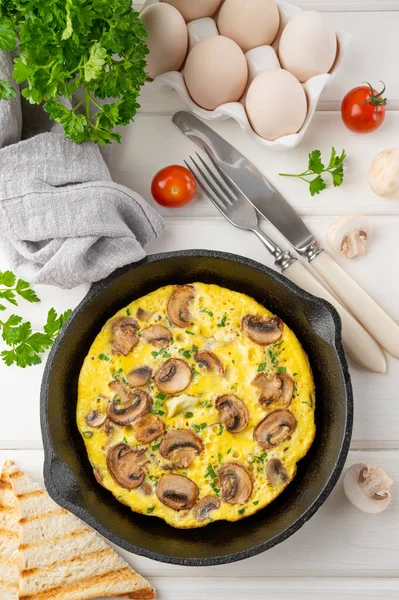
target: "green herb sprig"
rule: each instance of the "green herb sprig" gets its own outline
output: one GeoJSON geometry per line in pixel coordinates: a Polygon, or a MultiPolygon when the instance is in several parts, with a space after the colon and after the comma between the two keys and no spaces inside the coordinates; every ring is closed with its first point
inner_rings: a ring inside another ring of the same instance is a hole
{"type": "MultiPolygon", "coordinates": [[[[130,0],[66,0],[62,2],[55,0],[8,0],[0,2],[0,50],[14,51],[18,42],[19,56],[14,59],[13,79],[19,84],[24,84],[21,94],[32,104],[42,104],[52,120],[62,124],[66,136],[79,144],[88,140],[104,145],[121,140],[120,134],[115,131],[116,126],[126,125],[133,119],[139,106],[137,96],[147,77],[145,55],[149,52],[145,42],[147,32],[130,0]],[[61,101],[62,96],[72,101],[76,97],[75,108],[67,108],[61,101]],[[109,98],[116,101],[102,104],[97,100],[109,98]]],[[[7,100],[16,95],[11,82],[0,80],[0,100],[7,100]]]]}
{"type": "Polygon", "coordinates": [[[319,193],[326,188],[326,183],[322,176],[322,173],[330,173],[332,177],[334,187],[340,186],[342,184],[344,176],[344,165],[346,157],[345,149],[342,151],[341,155],[337,155],[335,148],[332,149],[329,163],[327,167],[322,162],[320,150],[314,150],[309,155],[308,169],[304,172],[299,174],[278,173],[281,177],[291,177],[298,178],[309,184],[309,190],[311,195],[313,196],[319,193]],[[314,175],[317,176],[312,179],[308,178],[314,175]]]}

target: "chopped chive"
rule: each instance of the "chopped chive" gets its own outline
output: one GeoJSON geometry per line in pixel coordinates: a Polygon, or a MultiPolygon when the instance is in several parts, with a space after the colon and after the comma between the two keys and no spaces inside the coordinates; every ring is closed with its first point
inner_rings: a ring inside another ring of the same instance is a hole
{"type": "Polygon", "coordinates": [[[273,365],[276,363],[276,357],[273,351],[269,348],[268,350],[268,354],[271,362],[273,365]]]}
{"type": "Polygon", "coordinates": [[[127,308],[126,310],[126,314],[129,316],[131,316],[131,313],[130,308],[127,308]]]}
{"type": "Polygon", "coordinates": [[[277,370],[277,372],[284,373],[286,372],[286,367],[278,367],[277,370]]]}
{"type": "Polygon", "coordinates": [[[167,397],[167,395],[163,393],[159,392],[156,396],[156,398],[162,400],[162,401],[166,399],[167,397]]]}
{"type": "Polygon", "coordinates": [[[173,327],[173,324],[171,320],[167,317],[166,318],[166,319],[170,327],[173,327]]]}
{"type": "Polygon", "coordinates": [[[184,350],[183,349],[182,354],[186,359],[190,359],[191,357],[191,352],[188,350],[184,350]]]}
{"type": "Polygon", "coordinates": [[[218,453],[218,461],[220,465],[222,462],[222,457],[221,453],[218,453]]]}
{"type": "Polygon", "coordinates": [[[259,501],[253,501],[253,505],[257,506],[259,503],[259,501]]]}
{"type": "Polygon", "coordinates": [[[294,374],[293,372],[293,375],[294,377],[298,375],[299,374],[295,372],[294,374]]]}
{"type": "Polygon", "coordinates": [[[208,314],[209,317],[213,317],[213,312],[206,309],[202,307],[200,307],[199,310],[200,313],[204,313],[208,314]]]}
{"type": "Polygon", "coordinates": [[[208,402],[206,401],[202,401],[200,404],[201,407],[207,407],[208,402]]]}
{"type": "Polygon", "coordinates": [[[257,371],[260,372],[264,371],[266,367],[266,363],[262,363],[258,365],[257,371]]]}
{"type": "Polygon", "coordinates": [[[159,416],[165,416],[166,413],[162,410],[159,410],[158,413],[159,416]]]}
{"type": "Polygon", "coordinates": [[[158,450],[160,447],[161,443],[157,443],[159,444],[156,444],[152,446],[151,445],[151,450],[154,451],[158,450]]]}
{"type": "Polygon", "coordinates": [[[241,508],[243,509],[238,510],[238,514],[242,515],[243,514],[245,513],[245,508],[241,508]]]}
{"type": "Polygon", "coordinates": [[[110,357],[107,355],[103,353],[100,353],[98,356],[99,359],[103,361],[110,361],[110,357]]]}
{"type": "Polygon", "coordinates": [[[189,419],[193,417],[194,416],[192,412],[187,412],[185,413],[184,414],[184,418],[189,419]]]}
{"type": "Polygon", "coordinates": [[[229,448],[227,452],[227,454],[230,454],[232,450],[232,448],[229,448]]]}
{"type": "Polygon", "coordinates": [[[307,405],[311,408],[313,408],[313,405],[308,402],[304,401],[302,401],[302,404],[306,404],[307,405]]]}
{"type": "Polygon", "coordinates": [[[260,472],[262,472],[262,468],[260,467],[258,467],[257,471],[260,472]]]}
{"type": "Polygon", "coordinates": [[[231,362],[233,363],[231,364],[235,364],[235,360],[233,358],[231,362]]]}
{"type": "Polygon", "coordinates": [[[211,481],[210,486],[213,490],[214,491],[216,496],[219,497],[220,495],[220,491],[219,489],[213,481],[212,483],[211,481]]]}
{"type": "Polygon", "coordinates": [[[283,340],[273,345],[274,347],[278,347],[282,345],[284,342],[283,340]]]}
{"type": "Polygon", "coordinates": [[[217,324],[218,327],[225,327],[226,325],[227,314],[225,313],[222,318],[217,324]]]}
{"type": "Polygon", "coordinates": [[[217,475],[212,465],[210,464],[209,464],[206,472],[205,477],[210,477],[213,479],[217,479],[217,475]]]}
{"type": "Polygon", "coordinates": [[[158,357],[159,353],[160,352],[154,351],[152,351],[151,354],[154,358],[158,357]]]}
{"type": "Polygon", "coordinates": [[[200,373],[200,372],[196,370],[194,366],[192,368],[192,376],[195,377],[201,374],[200,373]]]}
{"type": "Polygon", "coordinates": [[[83,431],[83,436],[87,439],[89,439],[93,437],[94,433],[95,432],[89,431],[85,431],[84,433],[83,431]]]}
{"type": "Polygon", "coordinates": [[[128,441],[125,435],[122,440],[123,443],[128,443],[128,441]]]}
{"type": "Polygon", "coordinates": [[[194,354],[198,353],[198,347],[196,345],[192,345],[192,350],[191,350],[193,354],[194,354]]]}
{"type": "Polygon", "coordinates": [[[236,390],[238,385],[238,383],[234,383],[231,387],[230,389],[232,390],[236,390]]]}
{"type": "Polygon", "coordinates": [[[196,335],[194,333],[188,330],[185,330],[185,333],[193,336],[196,335]]]}
{"type": "Polygon", "coordinates": [[[155,508],[155,506],[151,506],[153,507],[149,507],[148,506],[147,511],[148,514],[152,514],[155,508]]]}
{"type": "Polygon", "coordinates": [[[219,433],[216,435],[220,436],[222,435],[224,428],[223,424],[219,424],[219,433]]]}

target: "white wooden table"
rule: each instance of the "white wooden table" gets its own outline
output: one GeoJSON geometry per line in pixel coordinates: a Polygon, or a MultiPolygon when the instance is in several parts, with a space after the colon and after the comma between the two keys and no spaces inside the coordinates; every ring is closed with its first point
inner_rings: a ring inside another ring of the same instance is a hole
{"type": "MultiPolygon", "coordinates": [[[[344,67],[330,87],[324,93],[317,114],[303,144],[292,152],[281,154],[270,153],[246,138],[234,122],[215,123],[214,128],[247,155],[286,195],[323,244],[328,226],[336,216],[356,212],[368,213],[374,226],[374,236],[367,256],[345,263],[346,268],[399,322],[399,201],[379,199],[367,187],[368,162],[381,150],[399,145],[399,81],[397,63],[399,52],[399,0],[304,0],[296,3],[302,7],[327,11],[336,27],[352,31],[353,39],[344,67]],[[352,135],[342,124],[337,109],[345,92],[365,79],[376,84],[380,79],[386,83],[391,107],[384,126],[374,134],[363,136],[352,135]],[[348,154],[348,165],[344,185],[338,189],[329,189],[312,199],[303,183],[279,178],[277,172],[300,172],[306,165],[308,151],[317,148],[328,154],[332,145],[338,150],[345,148],[348,154]]],[[[347,502],[340,482],[323,507],[300,531],[279,546],[254,558],[227,566],[196,569],[170,566],[122,552],[136,569],[151,580],[158,590],[161,600],[262,600],[267,597],[276,600],[334,600],[341,597],[353,600],[376,599],[399,599],[399,487],[393,487],[393,501],[385,513],[375,516],[360,513],[347,502]]],[[[134,124],[124,132],[124,143],[113,152],[113,172],[116,180],[134,188],[150,201],[150,181],[157,170],[171,163],[180,163],[195,148],[173,127],[170,116],[182,106],[173,92],[155,93],[147,88],[142,95],[142,109],[134,124]]],[[[355,425],[348,465],[358,462],[381,466],[399,482],[399,421],[398,414],[399,362],[389,358],[387,375],[370,374],[351,365],[355,402],[355,425]]],[[[42,480],[43,454],[39,423],[39,390],[43,367],[33,367],[24,371],[0,365],[0,377],[2,394],[0,422],[0,460],[11,457],[36,480],[42,480]]],[[[248,256],[271,266],[270,256],[254,236],[231,228],[202,196],[198,196],[192,204],[179,210],[161,210],[167,220],[167,232],[147,249],[149,253],[187,248],[219,249],[248,256]]],[[[43,300],[40,304],[21,308],[36,327],[41,326],[51,305],[60,310],[76,306],[87,291],[86,285],[69,292],[43,286],[37,291],[43,300]]],[[[6,261],[0,257],[0,270],[7,267],[6,261]]]]}

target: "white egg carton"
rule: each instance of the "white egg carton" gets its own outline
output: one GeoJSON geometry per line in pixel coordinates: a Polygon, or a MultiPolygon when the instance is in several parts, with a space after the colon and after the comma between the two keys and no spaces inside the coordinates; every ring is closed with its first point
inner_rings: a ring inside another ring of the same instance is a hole
{"type": "MultiPolygon", "coordinates": [[[[156,77],[153,81],[145,84],[158,88],[167,87],[174,89],[187,107],[192,113],[205,120],[223,120],[229,118],[234,119],[249,136],[261,145],[272,150],[279,151],[289,150],[299,145],[306,133],[316,109],[321,93],[338,72],[351,38],[351,33],[341,30],[336,32],[338,44],[337,55],[333,66],[329,73],[315,76],[302,85],[308,99],[308,110],[306,119],[299,132],[279,138],[273,141],[267,140],[259,136],[253,129],[248,119],[244,104],[246,94],[237,102],[226,103],[211,111],[202,108],[193,101],[186,87],[182,71],[167,72],[156,77]]],[[[276,38],[271,46],[262,46],[249,51],[246,55],[249,68],[249,84],[258,73],[266,69],[280,67],[276,52],[278,48],[280,36],[288,21],[303,10],[283,0],[276,0],[280,11],[280,27],[276,38]]],[[[213,19],[203,18],[188,24],[190,39],[190,50],[198,39],[212,35],[213,19]]],[[[146,0],[141,10],[160,1],[158,0],[146,0]]]]}

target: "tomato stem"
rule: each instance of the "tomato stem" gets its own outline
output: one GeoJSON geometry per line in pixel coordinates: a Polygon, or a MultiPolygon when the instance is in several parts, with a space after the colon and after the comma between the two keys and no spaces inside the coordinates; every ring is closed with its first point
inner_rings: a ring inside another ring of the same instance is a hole
{"type": "Polygon", "coordinates": [[[382,94],[385,92],[386,88],[385,84],[381,80],[379,83],[383,84],[383,89],[378,93],[376,93],[370,83],[366,81],[362,82],[366,84],[370,87],[370,97],[360,104],[363,105],[370,103],[374,105],[376,110],[376,117],[378,117],[378,111],[380,106],[385,106],[388,104],[388,100],[386,98],[382,98],[382,94]]]}

